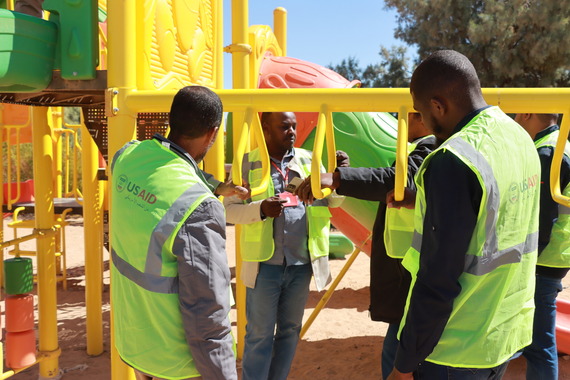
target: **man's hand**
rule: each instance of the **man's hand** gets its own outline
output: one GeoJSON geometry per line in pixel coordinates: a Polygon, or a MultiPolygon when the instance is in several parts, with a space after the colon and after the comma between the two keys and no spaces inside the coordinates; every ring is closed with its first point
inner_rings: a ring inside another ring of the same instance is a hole
{"type": "Polygon", "coordinates": [[[337,150],[336,153],[337,167],[349,167],[350,165],[349,157],[347,153],[343,151],[339,150],[337,150]]]}
{"type": "Polygon", "coordinates": [[[404,190],[404,199],[401,201],[396,201],[394,195],[394,190],[388,191],[386,198],[386,203],[389,208],[396,208],[398,209],[402,207],[410,209],[415,209],[415,204],[416,192],[406,187],[404,190]]]}
{"type": "MultiPolygon", "coordinates": [[[[299,185],[295,191],[295,195],[299,196],[300,200],[308,204],[313,204],[314,200],[311,187],[311,176],[309,176],[299,185]]],[[[332,173],[321,173],[321,189],[328,188],[335,190],[339,186],[340,180],[340,173],[336,172],[332,173]]]]}
{"type": "Polygon", "coordinates": [[[249,187],[240,186],[236,185],[230,180],[230,181],[220,183],[218,187],[215,190],[215,194],[226,197],[235,195],[239,197],[240,199],[244,200],[250,197],[250,192],[249,187]]]}
{"type": "Polygon", "coordinates": [[[287,201],[277,196],[273,196],[262,201],[261,206],[261,211],[264,216],[269,217],[275,218],[280,216],[283,210],[283,205],[287,201]]]}
{"type": "Polygon", "coordinates": [[[395,367],[394,369],[388,377],[387,380],[413,380],[413,372],[405,373],[403,373],[399,372],[395,367]]]}

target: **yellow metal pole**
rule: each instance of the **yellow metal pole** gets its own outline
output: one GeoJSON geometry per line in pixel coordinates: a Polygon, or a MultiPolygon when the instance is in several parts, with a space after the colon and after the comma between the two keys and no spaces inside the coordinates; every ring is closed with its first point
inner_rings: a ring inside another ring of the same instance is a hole
{"type": "Polygon", "coordinates": [[[99,152],[97,147],[87,128],[82,126],[82,168],[84,233],[85,249],[85,267],[86,283],[85,287],[87,351],[87,355],[100,355],[103,351],[102,293],[102,284],[103,260],[102,256],[103,246],[103,219],[101,186],[97,177],[99,152]]]}
{"type": "Polygon", "coordinates": [[[556,147],[554,153],[551,168],[550,182],[551,194],[554,200],[563,206],[570,207],[570,198],[561,194],[560,174],[561,165],[570,130],[570,109],[568,109],[563,118],[562,121],[556,147]]]}
{"type": "Polygon", "coordinates": [[[302,339],[322,309],[325,307],[336,288],[347,272],[357,257],[360,252],[361,252],[359,248],[355,248],[355,249],[348,260],[343,267],[333,282],[332,282],[330,287],[325,293],[303,326],[300,333],[300,338],[302,339]]]}
{"type": "MultiPolygon", "coordinates": [[[[246,294],[245,287],[240,279],[241,267],[241,251],[239,243],[239,236],[241,232],[241,228],[238,224],[235,229],[236,237],[236,299],[237,321],[237,357],[242,359],[243,355],[246,319],[245,308],[245,302],[246,294]]],[[[248,0],[232,0],[232,45],[248,45],[248,28],[249,24],[248,15],[248,0]]],[[[232,53],[232,60],[233,70],[232,75],[233,89],[246,89],[249,85],[249,52],[239,50],[232,53]]],[[[245,115],[241,112],[234,112],[233,117],[234,139],[233,143],[234,152],[236,152],[236,144],[243,131],[243,121],[245,115]]],[[[241,182],[241,172],[238,178],[234,177],[234,183],[241,182]]]]}
{"type": "MultiPolygon", "coordinates": [[[[410,109],[414,106],[408,89],[404,88],[383,89],[379,88],[367,88],[365,89],[256,89],[216,90],[222,101],[226,112],[244,111],[250,107],[257,111],[282,111],[293,108],[296,112],[319,112],[321,104],[327,104],[330,112],[393,112],[399,110],[402,105],[410,109]]],[[[483,88],[483,94],[488,104],[499,105],[504,112],[513,113],[525,112],[529,110],[538,113],[558,113],[565,112],[567,105],[570,101],[570,88],[483,88]]],[[[144,90],[131,95],[127,100],[127,106],[134,112],[161,112],[169,108],[175,91],[162,91],[158,94],[156,91],[144,90]]],[[[234,74],[234,88],[236,85],[235,80],[236,74],[234,74]]]]}
{"type": "Polygon", "coordinates": [[[407,172],[408,166],[407,161],[408,157],[407,153],[408,137],[408,111],[407,107],[403,106],[399,108],[398,117],[397,146],[396,156],[395,173],[395,181],[394,194],[395,200],[400,201],[404,199],[404,191],[407,181],[407,172]]]}
{"type": "Polygon", "coordinates": [[[279,44],[282,50],[282,56],[287,57],[287,11],[284,7],[279,7],[274,10],[273,16],[274,14],[274,33],[279,44]]]}
{"type": "MultiPolygon", "coordinates": [[[[222,121],[219,132],[214,144],[204,159],[204,170],[212,175],[217,179],[221,181],[225,181],[225,166],[224,137],[224,121],[222,121]]],[[[214,2],[213,16],[214,15],[216,46],[214,63],[215,67],[215,78],[216,88],[220,89],[223,88],[223,7],[222,0],[218,0],[214,2]]]]}
{"type": "MultiPolygon", "coordinates": [[[[59,133],[56,137],[54,143],[54,197],[62,197],[62,178],[63,156],[62,152],[63,142],[63,134],[59,133]]],[[[51,107],[50,109],[51,115],[52,129],[57,129],[62,128],[62,115],[63,109],[60,107],[51,107]]]]}
{"type": "MultiPolygon", "coordinates": [[[[108,153],[110,162],[116,151],[120,149],[124,144],[136,136],[136,111],[131,111],[126,107],[125,100],[128,96],[128,93],[136,88],[137,64],[136,36],[137,0],[125,0],[121,1],[108,1],[108,84],[110,88],[106,104],[108,117],[108,153]]],[[[135,380],[134,373],[120,358],[114,344],[113,318],[111,309],[111,373],[112,380],[135,380]]],[[[140,7],[147,3],[140,2],[140,7]]],[[[109,188],[113,185],[109,182],[109,188]]],[[[111,308],[113,300],[111,298],[111,308]]]]}
{"type": "MultiPolygon", "coordinates": [[[[32,115],[33,167],[34,176],[36,227],[39,231],[53,228],[54,222],[53,185],[53,140],[51,130],[48,124],[47,115],[47,108],[34,107],[32,115]]],[[[49,234],[37,239],[38,304],[39,348],[40,352],[52,352],[58,350],[57,307],[55,258],[55,235],[49,234]]],[[[40,378],[56,378],[59,374],[59,368],[58,357],[54,355],[40,363],[40,378]]]]}
{"type": "Polygon", "coordinates": [[[321,177],[322,155],[325,140],[325,136],[327,141],[328,171],[332,172],[336,163],[334,140],[334,134],[332,131],[332,115],[329,111],[327,105],[322,105],[320,111],[315,136],[311,166],[311,186],[312,192],[315,198],[320,199],[326,197],[331,193],[331,189],[320,189],[321,177]]]}

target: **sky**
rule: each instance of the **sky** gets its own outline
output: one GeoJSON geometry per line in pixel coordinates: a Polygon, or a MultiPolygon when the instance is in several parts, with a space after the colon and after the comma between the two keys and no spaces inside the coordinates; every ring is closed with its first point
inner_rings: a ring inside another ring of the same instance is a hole
{"type": "MultiPolygon", "coordinates": [[[[394,45],[406,45],[403,41],[394,39],[394,31],[397,26],[396,11],[385,9],[383,0],[249,0],[249,25],[263,24],[273,26],[273,10],[278,7],[287,9],[287,56],[326,66],[339,64],[343,58],[354,57],[359,61],[360,67],[379,62],[380,46],[390,47],[394,45]]],[[[224,12],[224,46],[231,45],[231,0],[223,0],[224,12]]],[[[231,55],[224,52],[224,88],[232,88],[231,75],[231,55]]],[[[410,54],[413,49],[408,49],[410,54]]]]}

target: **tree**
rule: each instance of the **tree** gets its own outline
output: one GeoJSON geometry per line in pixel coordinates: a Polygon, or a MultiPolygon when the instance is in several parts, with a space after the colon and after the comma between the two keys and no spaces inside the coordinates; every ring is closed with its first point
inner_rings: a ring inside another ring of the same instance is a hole
{"type": "Polygon", "coordinates": [[[482,85],[486,87],[523,86],[528,87],[555,86],[570,86],[570,40],[567,35],[570,21],[570,8],[565,0],[386,0],[386,7],[395,9],[399,14],[395,36],[410,44],[417,45],[420,58],[424,58],[432,52],[441,49],[454,49],[464,54],[472,61],[478,72],[482,85]]]}
{"type": "Polygon", "coordinates": [[[347,58],[342,60],[340,64],[333,66],[332,63],[326,67],[336,72],[341,75],[345,78],[350,81],[355,80],[360,80],[362,75],[362,70],[359,65],[359,61],[354,57],[350,56],[347,58]]]}
{"type": "Polygon", "coordinates": [[[388,49],[382,46],[379,54],[382,59],[378,64],[372,64],[367,66],[363,73],[363,83],[366,82],[368,87],[405,87],[409,86],[411,75],[409,68],[408,59],[406,56],[407,49],[403,46],[395,47],[388,49]]]}
{"type": "Polygon", "coordinates": [[[380,62],[376,64],[371,64],[362,69],[356,57],[350,57],[342,60],[340,64],[326,66],[331,70],[335,71],[349,80],[359,79],[362,83],[362,87],[408,87],[411,75],[410,73],[408,59],[406,56],[407,49],[403,46],[393,47],[390,50],[382,46],[379,54],[381,58],[380,62]]]}

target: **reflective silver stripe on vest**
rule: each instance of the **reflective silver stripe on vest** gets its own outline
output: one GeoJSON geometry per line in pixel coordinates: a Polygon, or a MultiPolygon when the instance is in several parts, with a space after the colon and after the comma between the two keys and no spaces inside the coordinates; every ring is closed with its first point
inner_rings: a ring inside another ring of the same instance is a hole
{"type": "Polygon", "coordinates": [[[114,249],[111,249],[112,261],[113,264],[120,273],[128,279],[144,289],[151,292],[167,294],[178,294],[178,277],[169,277],[157,276],[153,274],[141,272],[119,256],[114,249]]]}
{"type": "Polygon", "coordinates": [[[558,207],[558,212],[561,216],[561,214],[566,214],[566,215],[570,214],[570,207],[567,207],[561,204],[559,204],[558,207]]]}
{"type": "Polygon", "coordinates": [[[486,207],[487,215],[485,222],[485,232],[486,240],[484,244],[482,256],[467,256],[464,271],[468,273],[476,274],[485,274],[480,271],[485,271],[485,267],[492,265],[492,261],[500,257],[494,255],[498,250],[498,240],[495,227],[498,217],[498,213],[500,202],[499,188],[494,175],[493,170],[484,156],[471,145],[461,138],[457,137],[451,139],[447,145],[456,149],[463,157],[468,159],[478,170],[482,178],[487,194],[487,203],[480,207],[486,207]],[[474,257],[480,259],[475,261],[474,257]],[[481,270],[477,267],[481,265],[481,270]]]}
{"type": "Polygon", "coordinates": [[[466,255],[466,260],[464,272],[474,275],[483,275],[489,273],[501,265],[516,263],[520,262],[522,258],[522,255],[534,252],[538,249],[538,231],[527,235],[527,236],[525,241],[517,245],[502,250],[497,252],[483,252],[483,256],[466,255]]]}
{"type": "Polygon", "coordinates": [[[145,273],[151,274],[157,276],[161,276],[162,264],[162,247],[172,234],[174,230],[181,221],[188,209],[198,198],[208,191],[199,181],[187,189],[182,194],[171,206],[154,229],[152,233],[147,252],[145,268],[145,273]]]}
{"type": "Polygon", "coordinates": [[[249,159],[250,153],[249,153],[245,155],[244,156],[242,167],[242,179],[247,182],[249,182],[249,171],[262,168],[262,162],[260,161],[256,161],[250,162],[249,159]]]}

